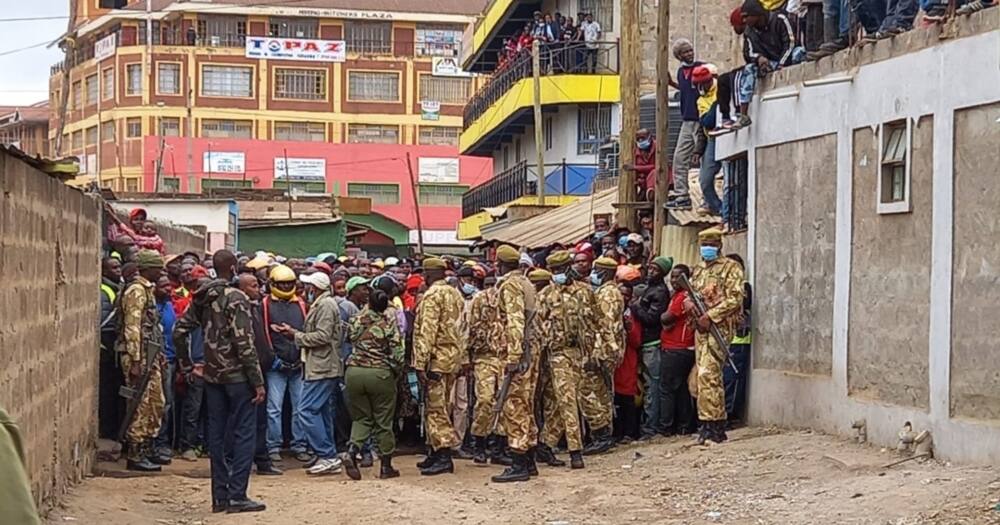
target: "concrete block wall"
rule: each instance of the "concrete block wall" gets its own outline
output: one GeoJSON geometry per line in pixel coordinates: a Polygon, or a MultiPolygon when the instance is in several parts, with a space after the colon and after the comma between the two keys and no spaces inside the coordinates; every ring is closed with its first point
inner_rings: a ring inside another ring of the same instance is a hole
{"type": "Polygon", "coordinates": [[[100,210],[95,201],[0,150],[0,273],[4,285],[0,287],[0,403],[18,422],[24,437],[27,467],[34,496],[43,509],[90,470],[96,441],[96,404],[98,376],[99,252],[101,243],[100,210]]]}

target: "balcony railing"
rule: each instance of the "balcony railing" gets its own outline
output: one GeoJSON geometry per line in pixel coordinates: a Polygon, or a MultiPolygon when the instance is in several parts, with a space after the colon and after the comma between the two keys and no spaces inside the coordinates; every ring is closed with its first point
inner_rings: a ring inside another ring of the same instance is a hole
{"type": "Polygon", "coordinates": [[[524,195],[533,194],[536,190],[536,180],[529,180],[529,171],[526,161],[521,161],[510,168],[500,173],[487,182],[471,189],[462,196],[463,218],[479,212],[484,208],[500,205],[514,200],[524,195]]]}
{"type": "MultiPolygon", "coordinates": [[[[543,75],[575,74],[594,74],[598,75],[617,74],[619,61],[618,44],[614,42],[587,43],[583,42],[558,42],[542,45],[540,56],[540,63],[543,75]]],[[[522,50],[518,55],[499,68],[481,89],[469,100],[464,112],[464,128],[467,128],[506,93],[519,81],[532,76],[532,59],[530,50],[522,50]]]]}

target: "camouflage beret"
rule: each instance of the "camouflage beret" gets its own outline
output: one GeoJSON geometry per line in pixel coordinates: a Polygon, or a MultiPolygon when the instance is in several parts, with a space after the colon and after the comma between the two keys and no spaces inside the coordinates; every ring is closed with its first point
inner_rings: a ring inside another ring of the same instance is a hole
{"type": "Polygon", "coordinates": [[[721,241],[723,236],[723,232],[718,228],[712,227],[699,232],[698,237],[699,242],[708,241],[721,241]]]}
{"type": "Polygon", "coordinates": [[[139,251],[136,256],[136,263],[139,270],[150,269],[162,269],[164,266],[164,259],[157,251],[143,249],[139,251]]]}
{"type": "Polygon", "coordinates": [[[528,273],[527,278],[532,282],[547,282],[552,279],[552,275],[549,271],[542,269],[537,269],[528,273]]]}
{"type": "Polygon", "coordinates": [[[423,260],[422,265],[423,269],[428,270],[443,270],[447,269],[447,264],[443,259],[432,257],[423,260]]]}
{"type": "Polygon", "coordinates": [[[551,253],[546,259],[546,264],[551,267],[554,266],[561,266],[572,262],[572,258],[567,250],[559,250],[551,253]]]}
{"type": "Polygon", "coordinates": [[[508,245],[502,245],[496,249],[496,254],[497,258],[500,262],[509,263],[515,263],[519,262],[520,256],[519,252],[514,248],[508,245]]]}
{"type": "Polygon", "coordinates": [[[616,270],[618,265],[617,261],[611,258],[607,257],[600,257],[593,263],[596,268],[608,270],[616,270]]]}

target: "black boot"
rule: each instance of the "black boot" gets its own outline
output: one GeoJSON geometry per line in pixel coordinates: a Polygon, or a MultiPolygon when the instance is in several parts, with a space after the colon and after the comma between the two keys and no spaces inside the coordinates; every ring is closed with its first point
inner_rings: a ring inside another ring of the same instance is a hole
{"type": "Polygon", "coordinates": [[[594,455],[603,453],[608,451],[614,447],[614,441],[611,435],[610,427],[603,427],[592,432],[592,439],[590,444],[584,448],[583,453],[585,455],[594,455]]]}
{"type": "Polygon", "coordinates": [[[266,506],[264,503],[258,502],[248,499],[244,499],[240,500],[230,500],[226,510],[227,513],[258,512],[266,510],[266,506]]]}
{"type": "Polygon", "coordinates": [[[536,449],[536,454],[537,460],[546,464],[549,466],[558,467],[562,467],[566,465],[565,461],[558,459],[555,454],[549,446],[541,442],[536,449]]]}
{"type": "Polygon", "coordinates": [[[486,437],[480,436],[474,436],[474,449],[473,462],[478,465],[486,465],[488,462],[486,450],[486,437]]]}
{"type": "Polygon", "coordinates": [[[721,443],[726,442],[728,438],[725,432],[725,426],[726,422],[722,420],[710,422],[711,428],[709,439],[716,443],[721,443]]]}
{"type": "Polygon", "coordinates": [[[127,470],[142,472],[159,472],[162,470],[160,466],[149,460],[152,450],[144,444],[134,444],[135,450],[129,450],[128,458],[126,466],[127,470]]]}
{"type": "Polygon", "coordinates": [[[417,463],[416,466],[418,469],[422,469],[427,468],[433,464],[435,460],[436,453],[428,446],[428,451],[426,457],[422,460],[417,463]]]}
{"type": "Polygon", "coordinates": [[[570,464],[572,469],[584,469],[584,464],[583,457],[581,451],[570,451],[570,464]]]}
{"type": "Polygon", "coordinates": [[[357,460],[357,457],[359,453],[359,447],[351,442],[346,452],[341,458],[344,470],[348,477],[354,480],[361,480],[361,474],[357,460]]]}
{"type": "Polygon", "coordinates": [[[435,475],[445,473],[454,473],[454,466],[452,460],[450,448],[445,448],[439,451],[436,451],[434,455],[435,459],[433,463],[427,467],[420,470],[421,475],[435,475]]]}
{"type": "Polygon", "coordinates": [[[512,453],[512,465],[508,467],[500,474],[491,477],[491,481],[498,483],[510,482],[527,481],[530,479],[530,475],[527,464],[527,459],[524,454],[516,453],[512,453]]]}
{"type": "Polygon", "coordinates": [[[527,468],[530,476],[538,476],[539,474],[536,463],[536,450],[533,446],[533,448],[529,449],[525,455],[526,460],[527,464],[527,468]]]}
{"type": "Polygon", "coordinates": [[[168,448],[161,450],[158,449],[152,445],[145,447],[148,452],[148,458],[150,462],[159,465],[170,465],[172,462],[172,451],[168,448]]]}
{"type": "Polygon", "coordinates": [[[711,422],[703,422],[699,428],[697,436],[695,440],[696,445],[704,445],[709,439],[711,435],[711,422]]]}
{"type": "Polygon", "coordinates": [[[512,458],[509,454],[507,448],[507,440],[506,436],[497,436],[494,442],[495,444],[494,448],[491,454],[490,463],[494,465],[512,466],[513,462],[512,458]]]}
{"type": "Polygon", "coordinates": [[[257,475],[270,476],[274,476],[283,475],[283,471],[274,466],[272,462],[268,461],[265,463],[260,463],[256,465],[256,471],[257,475]]]}
{"type": "Polygon", "coordinates": [[[383,454],[380,458],[380,470],[379,479],[386,479],[395,478],[400,476],[400,472],[392,467],[392,454],[383,454]]]}

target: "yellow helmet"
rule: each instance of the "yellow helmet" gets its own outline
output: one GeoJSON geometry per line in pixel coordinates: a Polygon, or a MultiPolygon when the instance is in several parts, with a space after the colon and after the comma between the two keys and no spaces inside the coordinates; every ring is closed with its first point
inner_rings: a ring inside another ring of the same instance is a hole
{"type": "Polygon", "coordinates": [[[293,270],[287,266],[283,265],[276,265],[270,272],[269,277],[272,282],[287,282],[296,280],[296,276],[293,270]]]}

